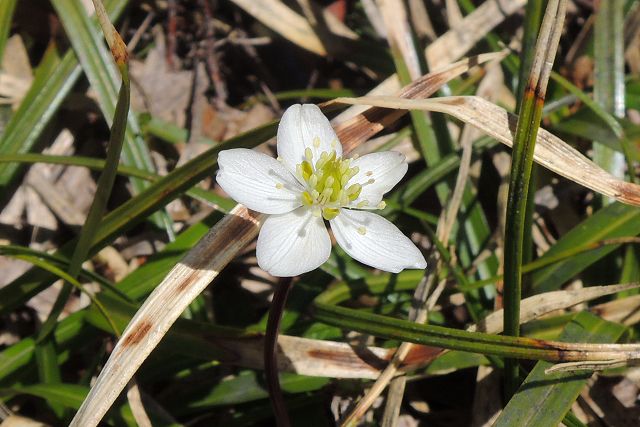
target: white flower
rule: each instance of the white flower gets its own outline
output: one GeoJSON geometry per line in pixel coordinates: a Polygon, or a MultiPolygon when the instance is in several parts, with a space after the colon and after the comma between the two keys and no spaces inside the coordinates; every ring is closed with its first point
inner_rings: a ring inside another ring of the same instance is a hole
{"type": "Polygon", "coordinates": [[[323,220],[329,221],[337,242],[351,257],[372,267],[395,273],[407,268],[424,269],[427,263],[418,248],[389,221],[367,210],[384,208],[383,195],[395,186],[405,174],[408,167],[403,155],[396,152],[385,152],[368,154],[358,158],[343,159],[341,145],[329,122],[315,104],[292,105],[283,115],[277,133],[278,160],[249,149],[232,149],[219,152],[217,182],[232,198],[253,210],[269,215],[260,232],[257,244],[257,259],[260,267],[275,276],[290,277],[314,270],[328,259],[331,249],[331,241],[323,220]]]}

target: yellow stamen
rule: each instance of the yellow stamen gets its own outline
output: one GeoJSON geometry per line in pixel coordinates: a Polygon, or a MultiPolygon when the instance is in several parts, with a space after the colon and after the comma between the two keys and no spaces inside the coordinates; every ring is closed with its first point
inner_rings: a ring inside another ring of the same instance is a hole
{"type": "MultiPolygon", "coordinates": [[[[296,168],[297,176],[306,183],[307,190],[302,193],[302,204],[312,208],[314,215],[323,217],[328,220],[335,218],[339,213],[341,207],[346,206],[358,198],[362,190],[362,186],[358,184],[349,185],[349,181],[359,172],[358,167],[351,167],[351,159],[343,159],[337,156],[336,150],[314,154],[311,148],[307,147],[305,151],[305,159],[296,168]]],[[[321,142],[319,138],[313,138],[313,146],[318,149],[321,142]]]]}
{"type": "Polygon", "coordinates": [[[340,210],[336,208],[323,208],[322,213],[323,217],[327,220],[331,220],[333,219],[339,214],[340,210]]]}

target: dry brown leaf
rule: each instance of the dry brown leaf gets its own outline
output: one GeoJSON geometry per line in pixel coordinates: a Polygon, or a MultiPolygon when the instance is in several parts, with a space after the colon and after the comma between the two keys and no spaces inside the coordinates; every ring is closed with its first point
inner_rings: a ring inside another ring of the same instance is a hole
{"type": "Polygon", "coordinates": [[[384,20],[388,42],[392,49],[399,51],[409,73],[411,80],[415,80],[421,76],[420,63],[413,40],[413,37],[404,3],[402,0],[378,0],[379,8],[384,20]]]}
{"type": "Polygon", "coordinates": [[[597,305],[591,308],[590,311],[606,320],[613,322],[620,323],[627,326],[631,326],[640,322],[640,295],[634,295],[622,299],[618,299],[597,305]]]}
{"type": "Polygon", "coordinates": [[[327,53],[321,41],[315,33],[306,19],[296,13],[288,7],[278,0],[265,0],[261,1],[247,0],[230,0],[235,4],[241,8],[268,27],[290,41],[301,47],[319,55],[323,56],[327,53]]]}
{"type": "Polygon", "coordinates": [[[17,108],[29,89],[33,80],[33,76],[28,54],[20,35],[16,34],[8,39],[6,44],[1,66],[0,75],[0,97],[3,98],[1,103],[10,103],[15,110],[17,108]]]}
{"type": "MultiPolygon", "coordinates": [[[[545,314],[558,310],[568,308],[578,304],[604,296],[640,287],[640,284],[634,283],[629,284],[622,284],[590,287],[572,290],[554,291],[532,296],[521,301],[521,311],[520,322],[525,323],[538,318],[545,314]]],[[[469,331],[477,331],[494,334],[498,334],[502,332],[504,311],[501,309],[491,314],[477,324],[467,329],[469,331]]]]}
{"type": "MultiPolygon", "coordinates": [[[[331,102],[359,105],[374,105],[378,107],[435,111],[451,115],[468,124],[475,126],[486,134],[511,147],[518,117],[482,98],[470,96],[448,97],[419,100],[384,96],[382,97],[339,98],[331,102]]],[[[604,170],[561,139],[540,127],[534,154],[534,161],[562,176],[604,195],[629,205],[640,206],[640,185],[621,180],[604,170]]]]}
{"type": "Polygon", "coordinates": [[[0,427],[48,427],[49,425],[29,418],[23,417],[16,415],[11,415],[5,419],[0,423],[0,427]]]}
{"type": "Polygon", "coordinates": [[[436,70],[451,63],[466,54],[478,41],[510,15],[516,12],[526,4],[526,0],[487,0],[461,21],[459,25],[451,29],[437,39],[427,47],[425,53],[430,69],[436,70]]]}
{"type": "Polygon", "coordinates": [[[166,56],[166,44],[163,29],[159,26],[153,28],[152,32],[154,36],[154,46],[143,61],[132,59],[130,65],[130,72],[133,83],[132,88],[132,108],[137,111],[148,111],[154,116],[178,126],[184,127],[186,119],[186,113],[190,101],[193,82],[193,71],[188,71],[171,69],[167,63],[166,56]]]}

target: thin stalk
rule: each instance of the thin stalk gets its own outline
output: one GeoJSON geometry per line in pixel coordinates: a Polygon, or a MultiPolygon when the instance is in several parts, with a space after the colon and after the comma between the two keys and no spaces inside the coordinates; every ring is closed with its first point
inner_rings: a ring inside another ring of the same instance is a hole
{"type": "Polygon", "coordinates": [[[289,427],[291,423],[286,407],[280,385],[278,373],[277,360],[277,352],[278,348],[277,344],[280,326],[287,298],[292,286],[292,278],[286,278],[280,281],[279,285],[275,290],[267,322],[264,345],[264,363],[267,388],[271,404],[273,408],[276,422],[278,427],[289,427]]]}
{"type": "MultiPolygon", "coordinates": [[[[527,2],[525,14],[524,32],[520,62],[517,91],[517,105],[516,114],[520,114],[524,103],[524,98],[527,87],[528,77],[527,73],[531,71],[537,50],[535,49],[541,23],[543,11],[547,4],[547,0],[532,0],[527,2]]],[[[524,208],[522,246],[522,257],[519,263],[525,263],[531,261],[533,253],[532,233],[533,217],[535,206],[535,201],[533,197],[528,197],[524,208]]],[[[520,383],[518,361],[507,359],[505,363],[505,378],[511,377],[513,383],[520,383]]],[[[532,163],[527,192],[534,195],[537,185],[537,166],[532,163]]],[[[504,282],[497,282],[498,289],[504,293],[504,282]]]]}
{"type": "Polygon", "coordinates": [[[640,344],[598,344],[571,342],[548,341],[531,338],[505,336],[460,330],[446,327],[416,323],[348,308],[321,303],[317,299],[314,303],[314,317],[319,321],[345,329],[373,335],[382,338],[396,340],[440,348],[529,360],[544,360],[552,362],[575,362],[586,361],[599,362],[624,361],[628,366],[635,365],[640,359],[640,344]]]}
{"type": "MultiPolygon", "coordinates": [[[[535,51],[535,56],[529,74],[521,103],[518,109],[520,113],[514,139],[509,189],[507,204],[504,251],[505,255],[504,262],[504,335],[519,336],[519,325],[522,279],[522,264],[524,252],[524,236],[527,224],[526,217],[529,189],[536,138],[542,117],[544,102],[549,76],[557,48],[564,20],[564,12],[566,8],[566,1],[558,0],[551,0],[547,7],[535,51]]],[[[508,358],[505,362],[505,400],[509,399],[519,387],[520,380],[518,362],[508,358]]]]}

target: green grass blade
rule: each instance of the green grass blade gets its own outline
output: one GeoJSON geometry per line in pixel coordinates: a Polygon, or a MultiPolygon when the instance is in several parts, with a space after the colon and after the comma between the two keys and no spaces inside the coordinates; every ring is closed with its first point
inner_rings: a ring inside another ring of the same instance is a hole
{"type": "MultiPolygon", "coordinates": [[[[77,243],[70,259],[67,282],[61,291],[48,317],[42,326],[37,341],[42,341],[48,338],[71,293],[72,285],[69,279],[75,280],[82,268],[82,264],[88,256],[96,231],[103,217],[115,180],[121,153],[123,148],[130,102],[130,84],[126,46],[110,23],[103,24],[103,31],[109,41],[110,47],[120,73],[122,81],[115,108],[104,168],[98,180],[96,191],[84,224],[81,229],[77,243]]],[[[117,333],[117,329],[113,329],[117,333]]]]}
{"type": "MultiPolygon", "coordinates": [[[[10,390],[15,393],[31,395],[70,409],[77,410],[88,393],[89,388],[81,385],[65,383],[55,384],[56,385],[39,384],[17,387],[10,390]]],[[[111,413],[109,418],[116,419],[120,426],[123,421],[125,426],[137,426],[136,422],[128,405],[119,408],[118,414],[111,413]]]]}
{"type": "MultiPolygon", "coordinates": [[[[546,6],[547,0],[529,0],[526,5],[524,19],[524,23],[522,45],[520,55],[520,62],[518,80],[518,86],[516,94],[518,103],[517,108],[521,107],[521,103],[524,96],[526,87],[528,80],[528,75],[533,64],[534,58],[536,52],[535,47],[538,36],[540,26],[542,19],[543,11],[546,6]]],[[[519,114],[519,110],[516,110],[516,114],[519,114]]]]}
{"type": "MultiPolygon", "coordinates": [[[[594,28],[595,41],[594,46],[595,65],[594,94],[594,100],[615,117],[621,117],[625,115],[624,44],[623,32],[622,32],[625,0],[611,0],[598,3],[594,28]]],[[[620,177],[624,177],[625,157],[621,154],[600,143],[595,143],[593,148],[594,152],[593,157],[595,162],[614,175],[620,177]]]]}
{"type": "MultiPolygon", "coordinates": [[[[275,135],[277,122],[273,122],[235,137],[211,149],[181,166],[152,184],[144,191],[109,213],[104,217],[98,229],[92,246],[91,253],[95,253],[123,232],[141,221],[149,215],[165,205],[204,178],[214,173],[218,154],[222,150],[242,147],[251,149],[275,135]]],[[[51,277],[37,272],[28,272],[0,290],[0,312],[6,312],[18,306],[37,293],[49,286],[51,277]]],[[[70,257],[73,241],[61,248],[60,253],[70,257]]]]}
{"type": "MultiPolygon", "coordinates": [[[[220,213],[214,212],[206,218],[181,233],[174,242],[169,243],[163,250],[151,257],[141,266],[118,283],[118,288],[114,289],[113,295],[120,297],[121,301],[138,300],[149,294],[175,264],[221,217],[220,213]]],[[[58,349],[64,349],[77,338],[81,341],[82,345],[86,345],[85,336],[89,334],[95,336],[95,329],[88,327],[84,320],[88,310],[82,310],[57,323],[53,333],[58,349]]],[[[14,345],[0,352],[0,381],[17,370],[27,365],[32,360],[35,343],[33,339],[27,338],[14,345]]],[[[54,265],[60,267],[60,272],[66,261],[44,253],[36,254],[24,248],[16,248],[4,246],[0,246],[0,253],[10,256],[16,253],[30,253],[49,261],[54,265]]],[[[106,306],[118,328],[125,327],[133,314],[134,309],[123,318],[118,310],[113,310],[113,304],[106,306]]],[[[109,324],[97,310],[91,309],[89,315],[92,323],[97,324],[108,333],[114,331],[109,324]]],[[[90,280],[96,280],[96,277],[86,276],[90,280]]],[[[104,294],[99,297],[104,299],[104,294]]]]}
{"type": "MultiPolygon", "coordinates": [[[[122,150],[127,123],[130,99],[130,84],[128,70],[126,47],[115,30],[110,23],[106,24],[101,20],[104,32],[109,42],[112,53],[120,71],[122,81],[113,118],[113,123],[106,156],[106,165],[98,181],[95,195],[71,257],[66,282],[57,297],[55,303],[38,333],[35,353],[38,363],[40,378],[44,384],[57,384],[61,382],[61,376],[57,360],[55,346],[51,336],[59,317],[63,310],[71,293],[73,286],[83,290],[82,286],[76,279],[82,268],[82,264],[87,257],[97,228],[102,218],[116,178],[117,168],[122,150]]],[[[91,295],[92,302],[103,314],[113,329],[115,334],[119,336],[119,331],[102,305],[91,295]]],[[[106,20],[106,11],[99,9],[98,14],[103,13],[106,20]]],[[[57,407],[52,406],[59,416],[61,411],[57,407]]]]}
{"type": "MultiPolygon", "coordinates": [[[[69,263],[68,259],[44,252],[34,250],[27,247],[12,245],[0,245],[0,255],[9,257],[13,257],[27,260],[28,263],[32,260],[37,262],[42,261],[44,265],[49,264],[51,268],[48,270],[61,279],[66,280],[69,263]],[[61,271],[64,277],[59,275],[57,271],[61,271]]],[[[129,299],[127,295],[117,288],[112,285],[107,279],[100,275],[85,269],[81,269],[79,275],[82,280],[96,282],[111,292],[125,299],[129,299]]],[[[41,264],[33,264],[41,267],[41,264]]],[[[49,269],[48,265],[45,269],[49,269]]]]}
{"type": "MultiPolygon", "coordinates": [[[[504,409],[494,425],[496,427],[518,426],[525,427],[542,427],[559,425],[592,374],[592,372],[555,373],[545,374],[545,370],[553,365],[549,362],[542,361],[537,363],[520,388],[504,409]]],[[[585,312],[580,312],[564,329],[559,341],[574,342],[581,342],[604,343],[617,341],[625,330],[624,326],[606,321],[585,312]]]]}
{"type": "MultiPolygon", "coordinates": [[[[113,60],[110,51],[104,46],[103,36],[96,21],[88,16],[84,7],[80,2],[61,0],[52,0],[52,4],[61,20],[75,52],[92,87],[96,92],[99,104],[108,125],[112,125],[116,111],[115,107],[118,97],[118,73],[113,64],[113,60]]],[[[126,134],[126,140],[122,153],[123,163],[153,172],[154,168],[149,151],[143,138],[138,121],[134,114],[129,113],[126,134]]],[[[168,215],[164,214],[154,219],[157,225],[165,228],[171,237],[173,236],[168,215]]],[[[132,178],[131,183],[135,192],[141,192],[148,185],[144,181],[132,178]]]]}
{"type": "MultiPolygon", "coordinates": [[[[163,406],[169,409],[171,413],[180,416],[196,413],[222,406],[256,401],[268,398],[268,394],[259,375],[253,371],[244,371],[232,378],[225,379],[217,384],[198,384],[194,386],[193,380],[207,372],[195,371],[191,377],[187,377],[185,384],[176,384],[177,389],[184,400],[180,401],[168,396],[163,406]],[[186,406],[183,401],[189,402],[186,406]]],[[[281,386],[287,394],[308,392],[317,390],[329,383],[328,379],[319,377],[310,377],[286,373],[282,373],[281,378],[281,386]]]]}
{"type": "MultiPolygon", "coordinates": [[[[85,167],[97,171],[102,171],[105,167],[105,161],[97,158],[78,156],[62,156],[31,153],[23,154],[0,154],[0,164],[13,162],[30,164],[43,163],[85,167]]],[[[198,200],[209,204],[215,206],[220,210],[226,213],[234,207],[236,203],[230,199],[198,187],[194,187],[186,191],[186,195],[198,200]]],[[[132,167],[119,164],[117,170],[117,174],[125,176],[134,177],[149,181],[157,181],[160,176],[148,171],[139,169],[132,167]]]]}
{"type": "MultiPolygon", "coordinates": [[[[0,139],[0,152],[4,154],[11,154],[27,152],[34,148],[41,133],[60,105],[80,74],[80,70],[71,51],[60,60],[55,46],[51,45],[47,50],[40,64],[36,70],[33,83],[19,107],[9,121],[0,139]]],[[[21,168],[17,165],[11,164],[1,164],[0,169],[0,202],[6,203],[12,194],[21,168]]]]}
{"type": "MultiPolygon", "coordinates": [[[[619,203],[614,203],[601,209],[568,232],[553,245],[538,261],[541,261],[577,247],[611,238],[633,236],[640,234],[640,210],[634,207],[623,205],[619,203]]],[[[565,260],[542,269],[533,274],[529,293],[534,294],[559,289],[564,283],[595,262],[616,249],[619,245],[609,245],[576,255],[565,260]]]]}
{"type": "MultiPolygon", "coordinates": [[[[58,364],[57,350],[54,343],[50,340],[35,346],[34,354],[40,382],[44,385],[54,386],[60,384],[62,381],[61,373],[58,364]]],[[[65,409],[64,405],[56,401],[47,401],[47,403],[59,419],[64,416],[65,409]]]]}
{"type": "MultiPolygon", "coordinates": [[[[12,255],[15,259],[20,259],[40,268],[66,281],[69,285],[74,287],[82,292],[85,292],[80,282],[77,281],[74,277],[58,267],[43,260],[40,257],[31,255],[12,255]]],[[[115,325],[109,314],[99,302],[91,294],[87,293],[92,301],[98,308],[112,328],[112,329],[118,335],[118,330],[115,325]]],[[[38,340],[41,341],[48,337],[48,335],[42,335],[46,325],[42,325],[38,340]]],[[[51,325],[51,329],[46,332],[52,332],[53,329],[57,321],[57,315],[51,325]]]]}
{"type": "MultiPolygon", "coordinates": [[[[528,195],[533,162],[533,155],[538,131],[542,117],[544,101],[550,72],[555,56],[564,19],[566,1],[550,0],[544,18],[535,50],[535,57],[527,77],[527,82],[519,108],[519,115],[514,139],[507,205],[504,244],[504,334],[519,337],[519,324],[522,281],[522,263],[525,250],[524,246],[525,234],[531,233],[527,228],[528,195]]],[[[517,388],[519,380],[519,370],[517,361],[507,359],[505,363],[505,394],[507,398],[513,394],[517,388]]]]}
{"type": "Polygon", "coordinates": [[[383,338],[449,349],[488,355],[534,360],[543,360],[555,362],[582,361],[589,359],[606,360],[613,358],[612,352],[622,357],[629,357],[634,354],[637,347],[633,346],[626,355],[618,349],[611,351],[607,349],[598,350],[592,346],[587,349],[584,345],[579,347],[586,350],[568,352],[552,343],[529,338],[507,336],[470,332],[441,326],[420,324],[343,307],[325,304],[316,300],[314,304],[314,317],[320,321],[348,330],[353,330],[383,338]]]}
{"type": "Polygon", "coordinates": [[[8,38],[9,33],[11,29],[11,21],[14,13],[17,0],[2,0],[0,3],[0,60],[3,58],[4,52],[8,38]]]}
{"type": "MultiPolygon", "coordinates": [[[[30,151],[35,147],[40,136],[68,93],[75,84],[82,72],[74,52],[70,48],[60,60],[55,45],[50,45],[36,71],[34,79],[30,88],[20,105],[9,121],[0,139],[0,153],[6,154],[23,153],[30,151]]],[[[3,164],[0,168],[0,203],[5,204],[13,193],[21,169],[17,165],[3,164]]],[[[106,5],[112,19],[116,19],[122,12],[129,0],[110,0],[106,5]]]]}
{"type": "MultiPolygon", "coordinates": [[[[33,353],[35,346],[35,340],[32,338],[25,338],[18,342],[8,347],[0,352],[0,385],[3,386],[12,382],[11,375],[23,368],[28,366],[33,360],[33,353]]],[[[58,350],[62,351],[68,348],[75,342],[81,345],[85,345],[90,336],[95,336],[95,329],[86,326],[85,320],[86,311],[80,311],[72,314],[60,322],[56,327],[54,331],[54,337],[56,344],[58,350]]]]}

